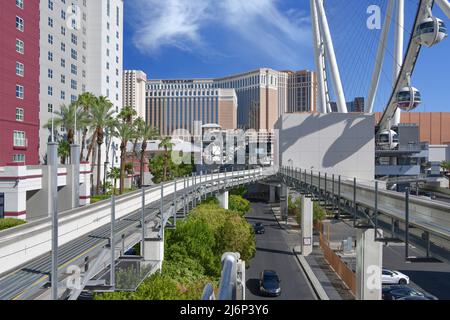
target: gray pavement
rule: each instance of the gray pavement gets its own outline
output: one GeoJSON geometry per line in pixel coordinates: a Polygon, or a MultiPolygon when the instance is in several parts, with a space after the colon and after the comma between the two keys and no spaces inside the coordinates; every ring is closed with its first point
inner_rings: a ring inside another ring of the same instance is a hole
{"type": "Polygon", "coordinates": [[[246,271],[246,300],[263,300],[267,299],[290,300],[314,300],[316,297],[300,265],[293,252],[293,247],[298,244],[299,239],[297,234],[286,233],[279,225],[273,214],[269,205],[264,203],[252,203],[252,212],[247,215],[247,218],[250,223],[263,223],[266,232],[262,235],[256,235],[256,245],[257,249],[255,257],[250,262],[250,267],[246,271]],[[259,294],[259,277],[261,272],[266,269],[273,270],[277,272],[280,278],[282,293],[280,297],[274,298],[261,297],[259,294]]]}

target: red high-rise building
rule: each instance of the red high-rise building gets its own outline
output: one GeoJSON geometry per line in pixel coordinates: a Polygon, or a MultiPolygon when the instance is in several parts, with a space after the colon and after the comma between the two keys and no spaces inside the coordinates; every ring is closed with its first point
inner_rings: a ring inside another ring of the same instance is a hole
{"type": "Polygon", "coordinates": [[[14,163],[32,165],[38,164],[39,132],[39,0],[5,0],[1,2],[0,23],[2,30],[0,36],[0,166],[14,163]]]}

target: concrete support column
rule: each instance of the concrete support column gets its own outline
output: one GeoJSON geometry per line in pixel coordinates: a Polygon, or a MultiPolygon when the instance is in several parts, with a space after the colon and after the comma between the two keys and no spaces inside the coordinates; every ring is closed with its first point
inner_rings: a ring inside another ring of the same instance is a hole
{"type": "Polygon", "coordinates": [[[73,193],[71,198],[72,202],[72,208],[78,208],[80,205],[80,155],[81,149],[79,145],[71,145],[71,169],[73,175],[72,179],[68,180],[68,185],[70,182],[72,189],[73,193]]]}
{"type": "MultiPolygon", "coordinates": [[[[381,281],[382,267],[382,251],[383,247],[381,242],[375,242],[375,229],[357,229],[356,252],[357,253],[356,260],[356,300],[381,300],[382,296],[382,285],[381,281]]],[[[378,229],[378,233],[382,231],[378,229]]]]}
{"type": "Polygon", "coordinates": [[[227,191],[220,191],[216,196],[216,197],[218,200],[221,208],[226,209],[228,210],[229,206],[229,192],[227,191]]]}
{"type": "Polygon", "coordinates": [[[157,262],[158,266],[158,269],[161,270],[162,269],[162,265],[164,258],[164,241],[163,239],[155,238],[147,238],[145,239],[144,250],[144,255],[143,257],[145,261],[148,261],[157,262]]]}
{"type": "Polygon", "coordinates": [[[276,194],[276,187],[271,185],[269,187],[269,201],[270,203],[274,203],[275,202],[276,194]]]}
{"type": "Polygon", "coordinates": [[[303,256],[307,256],[311,254],[313,249],[313,204],[312,200],[304,195],[302,195],[301,202],[301,233],[302,237],[301,242],[301,253],[303,256]]]}
{"type": "Polygon", "coordinates": [[[289,191],[288,193],[288,188],[286,185],[282,185],[281,187],[280,198],[280,205],[281,215],[282,219],[286,219],[288,214],[288,197],[289,191]]]}
{"type": "Polygon", "coordinates": [[[91,192],[91,187],[90,183],[91,181],[90,177],[92,173],[90,168],[90,164],[88,163],[81,163],[80,167],[79,194],[79,206],[83,206],[91,204],[90,203],[91,195],[90,190],[91,192]]]}

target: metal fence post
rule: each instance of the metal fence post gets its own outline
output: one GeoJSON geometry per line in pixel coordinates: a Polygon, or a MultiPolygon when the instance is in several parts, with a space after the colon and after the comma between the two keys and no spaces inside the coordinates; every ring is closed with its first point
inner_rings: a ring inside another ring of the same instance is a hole
{"type": "Polygon", "coordinates": [[[110,285],[113,289],[115,286],[115,196],[114,192],[111,198],[111,212],[110,233],[111,231],[110,238],[111,259],[110,274],[110,285]]]}
{"type": "Polygon", "coordinates": [[[357,215],[357,211],[356,194],[356,178],[354,178],[353,185],[353,195],[354,211],[354,226],[356,226],[357,215]]]}
{"type": "Polygon", "coordinates": [[[327,190],[327,173],[325,173],[324,178],[325,182],[324,180],[324,188],[325,204],[325,208],[327,205],[327,197],[328,199],[327,190]]]}
{"type": "Polygon", "coordinates": [[[408,260],[409,258],[409,202],[410,192],[409,188],[406,188],[405,195],[405,260],[408,260]]]}
{"type": "Polygon", "coordinates": [[[174,211],[174,225],[176,228],[177,216],[177,180],[175,180],[174,183],[174,197],[173,201],[174,211]]]}
{"type": "Polygon", "coordinates": [[[58,208],[58,185],[57,187],[58,179],[58,144],[54,142],[48,142],[48,164],[50,168],[50,174],[51,210],[52,231],[51,236],[51,255],[52,259],[51,266],[51,294],[52,300],[58,300],[58,268],[59,264],[58,259],[58,233],[59,229],[58,208]]]}
{"type": "Polygon", "coordinates": [[[165,229],[164,222],[164,185],[165,184],[161,183],[161,187],[160,204],[161,222],[161,226],[162,230],[161,231],[162,239],[164,239],[164,227],[165,229]]]}
{"type": "Polygon", "coordinates": [[[186,176],[184,176],[183,179],[183,192],[184,190],[183,195],[183,216],[185,219],[186,215],[186,197],[187,193],[186,184],[186,176]]]}
{"type": "Polygon", "coordinates": [[[141,256],[144,256],[145,236],[146,236],[145,224],[145,188],[143,185],[142,190],[142,201],[141,216],[142,234],[141,252],[141,256]]]}
{"type": "Polygon", "coordinates": [[[374,235],[375,237],[375,241],[377,240],[378,226],[378,181],[375,181],[375,188],[374,205],[374,217],[375,231],[374,235]]]}
{"type": "Polygon", "coordinates": [[[338,205],[337,218],[340,219],[341,207],[341,175],[339,175],[338,178],[338,205]]]}

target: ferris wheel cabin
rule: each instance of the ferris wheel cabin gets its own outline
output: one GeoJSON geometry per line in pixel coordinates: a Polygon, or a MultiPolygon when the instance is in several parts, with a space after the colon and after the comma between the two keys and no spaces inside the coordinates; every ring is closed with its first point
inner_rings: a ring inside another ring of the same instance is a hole
{"type": "Polygon", "coordinates": [[[404,111],[408,112],[417,108],[420,103],[422,102],[421,95],[418,89],[417,89],[413,87],[404,87],[397,93],[396,98],[397,107],[404,111]]]}
{"type": "Polygon", "coordinates": [[[446,38],[448,34],[446,26],[443,21],[437,18],[433,17],[429,17],[421,21],[416,30],[416,36],[420,44],[430,47],[440,42],[446,38]]]}

